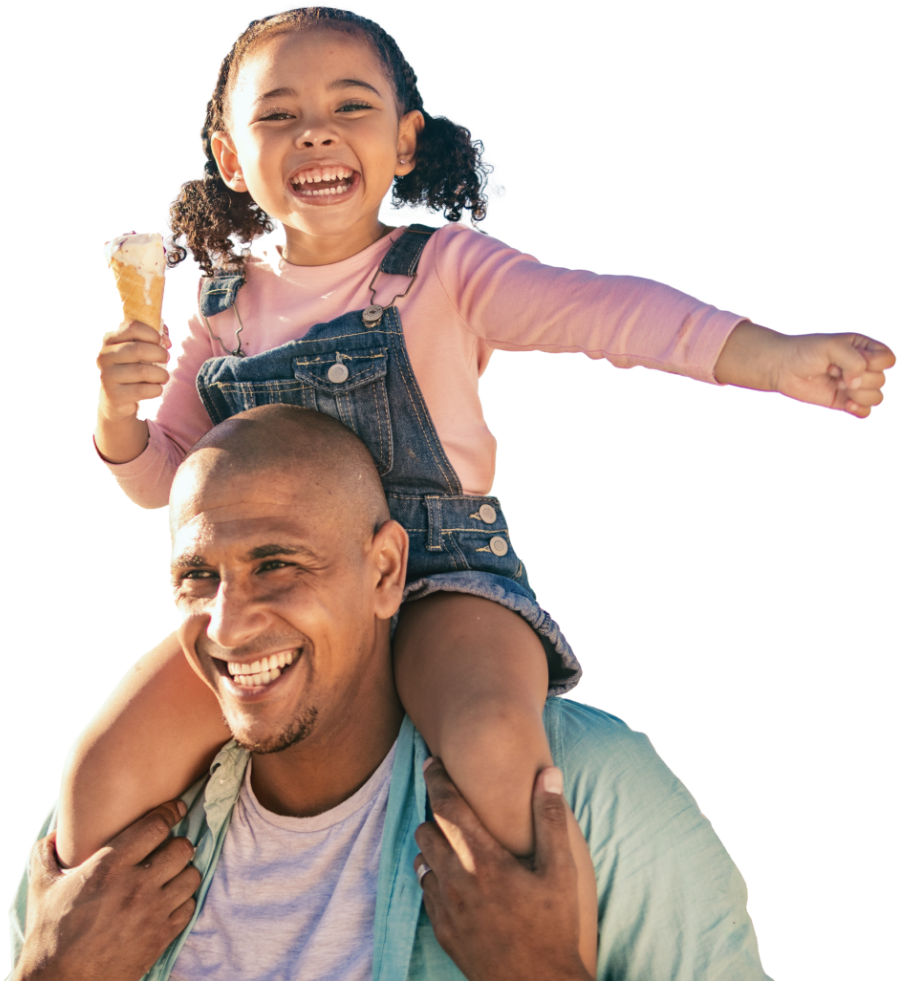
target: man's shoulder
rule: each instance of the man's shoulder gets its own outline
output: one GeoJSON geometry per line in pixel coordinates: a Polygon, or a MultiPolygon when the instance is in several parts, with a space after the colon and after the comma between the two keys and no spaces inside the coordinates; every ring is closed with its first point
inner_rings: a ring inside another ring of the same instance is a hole
{"type": "Polygon", "coordinates": [[[598,708],[562,697],[551,697],[545,703],[544,722],[553,748],[556,743],[560,750],[575,761],[583,757],[595,761],[625,757],[656,755],[646,735],[630,728],[623,720],[612,714],[598,708]]]}
{"type": "Polygon", "coordinates": [[[665,798],[675,794],[694,805],[692,797],[660,757],[645,734],[632,729],[621,719],[600,709],[564,698],[556,697],[546,700],[544,719],[553,758],[563,771],[568,783],[581,784],[589,797],[606,794],[645,801],[665,798]]]}

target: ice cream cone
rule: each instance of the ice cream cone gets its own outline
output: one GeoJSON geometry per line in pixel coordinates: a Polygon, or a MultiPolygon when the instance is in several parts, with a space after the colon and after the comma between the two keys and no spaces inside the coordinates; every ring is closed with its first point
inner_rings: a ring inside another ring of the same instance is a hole
{"type": "Polygon", "coordinates": [[[147,324],[158,331],[162,331],[162,305],[164,286],[164,275],[144,275],[135,267],[113,258],[110,262],[122,303],[123,317],[125,321],[134,320],[147,324]]]}
{"type": "Polygon", "coordinates": [[[128,233],[106,243],[105,252],[108,262],[114,273],[122,304],[123,314],[126,321],[138,321],[149,325],[158,331],[162,332],[162,305],[166,264],[165,251],[161,235],[155,233],[149,234],[128,233]]]}

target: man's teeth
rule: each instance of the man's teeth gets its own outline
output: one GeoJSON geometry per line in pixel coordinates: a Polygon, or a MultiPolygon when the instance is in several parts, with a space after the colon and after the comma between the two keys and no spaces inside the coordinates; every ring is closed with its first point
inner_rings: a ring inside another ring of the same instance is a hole
{"type": "Polygon", "coordinates": [[[282,669],[292,664],[297,656],[295,651],[274,654],[248,664],[244,664],[237,662],[227,662],[228,671],[233,677],[235,684],[246,687],[256,687],[267,684],[275,680],[280,676],[282,669]]]}

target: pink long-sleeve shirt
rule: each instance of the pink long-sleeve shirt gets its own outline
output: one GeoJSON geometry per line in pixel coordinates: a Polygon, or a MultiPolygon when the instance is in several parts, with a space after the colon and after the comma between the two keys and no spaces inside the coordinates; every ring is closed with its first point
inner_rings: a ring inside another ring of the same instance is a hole
{"type": "MultiPolygon", "coordinates": [[[[713,367],[731,330],[744,318],[719,310],[667,286],[649,280],[552,267],[466,227],[448,223],[428,239],[409,295],[397,301],[410,361],[443,446],[467,493],[489,494],[494,479],[496,443],[483,418],[477,384],[494,350],[576,352],[623,367],[643,365],[714,383],[713,367]]],[[[327,322],[348,311],[370,305],[369,283],[384,254],[403,231],[399,228],[352,257],[324,266],[292,266],[275,251],[247,259],[245,285],[238,294],[237,305],[244,327],[240,340],[245,354],[257,354],[302,337],[314,324],[327,322]]],[[[171,372],[155,420],[148,420],[150,436],[146,449],[127,464],[107,464],[125,493],[142,507],[165,506],[175,470],[191,446],[212,426],[194,384],[202,362],[225,353],[197,314],[191,319],[189,334],[171,372]]],[[[236,347],[237,317],[232,308],[210,319],[210,326],[230,350],[236,347]]],[[[378,275],[376,302],[386,305],[411,284],[408,277],[378,275]]]]}

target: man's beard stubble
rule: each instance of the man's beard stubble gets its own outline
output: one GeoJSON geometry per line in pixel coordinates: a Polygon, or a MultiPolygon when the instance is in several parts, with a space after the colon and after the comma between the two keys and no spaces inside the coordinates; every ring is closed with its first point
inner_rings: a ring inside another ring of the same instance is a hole
{"type": "MultiPolygon", "coordinates": [[[[266,739],[256,742],[249,742],[244,740],[232,730],[237,744],[247,751],[260,755],[264,755],[281,752],[302,741],[308,737],[314,729],[319,713],[314,705],[308,709],[300,716],[292,720],[279,732],[266,739]]],[[[225,724],[231,729],[230,721],[225,717],[225,724]]]]}

